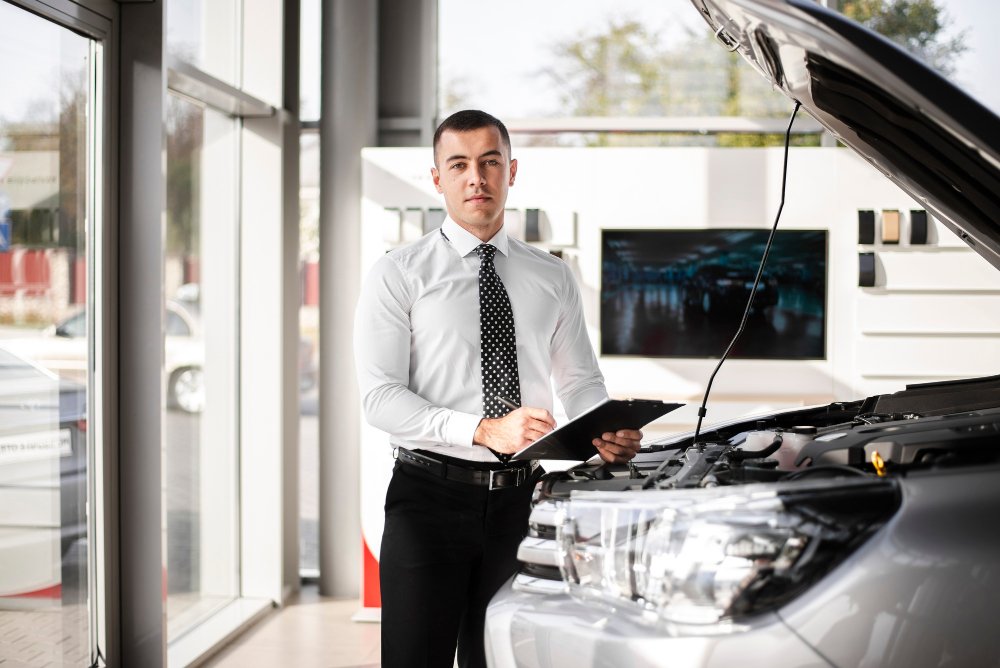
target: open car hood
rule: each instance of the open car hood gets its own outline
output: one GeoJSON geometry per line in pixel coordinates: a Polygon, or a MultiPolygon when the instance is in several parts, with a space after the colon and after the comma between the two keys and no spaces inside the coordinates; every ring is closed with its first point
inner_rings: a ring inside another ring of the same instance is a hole
{"type": "Polygon", "coordinates": [[[995,267],[1000,268],[1000,118],[940,75],[891,42],[838,13],[818,5],[814,0],[691,0],[722,44],[748,61],[788,97],[798,101],[819,122],[919,202],[995,267]]]}

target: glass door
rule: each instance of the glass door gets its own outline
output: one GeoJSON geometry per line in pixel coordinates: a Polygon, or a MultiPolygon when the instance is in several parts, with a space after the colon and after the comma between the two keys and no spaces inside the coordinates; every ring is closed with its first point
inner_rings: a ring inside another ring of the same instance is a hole
{"type": "Polygon", "coordinates": [[[97,43],[6,2],[0,2],[0,565],[0,665],[88,666],[93,660],[93,597],[88,595],[91,539],[88,514],[92,397],[94,358],[93,303],[88,278],[96,257],[90,239],[93,233],[96,100],[97,43]]]}

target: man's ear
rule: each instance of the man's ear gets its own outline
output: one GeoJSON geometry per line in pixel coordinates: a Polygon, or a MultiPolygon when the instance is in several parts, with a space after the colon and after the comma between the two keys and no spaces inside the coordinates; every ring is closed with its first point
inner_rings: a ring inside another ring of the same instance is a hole
{"type": "Polygon", "coordinates": [[[432,179],[436,189],[440,193],[444,193],[440,184],[440,173],[436,167],[432,167],[430,171],[431,171],[432,179]]]}
{"type": "Polygon", "coordinates": [[[514,185],[517,168],[517,160],[512,158],[510,165],[510,169],[509,186],[513,186],[514,185]]]}

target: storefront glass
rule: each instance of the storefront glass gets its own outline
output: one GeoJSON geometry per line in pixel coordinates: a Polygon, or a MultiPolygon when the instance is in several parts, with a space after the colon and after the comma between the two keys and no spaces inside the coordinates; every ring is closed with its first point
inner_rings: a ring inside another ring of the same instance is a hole
{"type": "Polygon", "coordinates": [[[238,372],[237,235],[238,121],[170,94],[165,117],[167,158],[166,219],[164,370],[166,406],[164,426],[164,488],[168,638],[169,642],[239,595],[237,471],[238,372]]]}
{"type": "Polygon", "coordinates": [[[96,46],[92,41],[5,2],[0,2],[0,665],[79,666],[92,663],[92,598],[88,593],[90,555],[87,511],[91,396],[94,342],[88,286],[88,267],[95,260],[89,238],[94,206],[92,178],[95,83],[93,74],[96,46]]]}

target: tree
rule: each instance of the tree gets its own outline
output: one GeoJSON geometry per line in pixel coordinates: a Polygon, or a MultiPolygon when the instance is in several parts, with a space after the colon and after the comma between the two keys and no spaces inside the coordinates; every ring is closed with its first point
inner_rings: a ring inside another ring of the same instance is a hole
{"type": "Polygon", "coordinates": [[[934,0],[841,0],[841,10],[843,14],[892,40],[945,75],[954,73],[954,60],[967,50],[964,30],[950,39],[945,40],[942,34],[950,23],[943,10],[934,0]]]}
{"type": "Polygon", "coordinates": [[[544,71],[563,91],[563,100],[576,116],[605,116],[644,115],[662,110],[667,92],[657,34],[648,31],[638,20],[612,20],[605,32],[582,36],[578,39],[557,43],[553,48],[556,64],[544,71]]]}
{"type": "MultiPolygon", "coordinates": [[[[770,84],[735,56],[720,48],[712,34],[689,31],[670,42],[635,20],[610,19],[604,31],[584,35],[553,45],[554,65],[541,72],[562,91],[563,113],[575,116],[719,116],[723,115],[782,116],[787,114],[787,100],[773,91],[770,84]]],[[[777,140],[770,137],[749,138],[736,135],[722,137],[670,134],[598,134],[588,138],[588,145],[699,145],[719,143],[727,145],[771,145],[777,140]]]]}
{"type": "MultiPolygon", "coordinates": [[[[710,31],[685,32],[671,41],[635,19],[610,18],[603,29],[553,45],[553,64],[540,72],[561,91],[563,116],[713,116],[786,117],[790,110],[788,99],[772,90],[772,84],[736,55],[721,48],[710,31]]],[[[955,59],[966,50],[964,32],[946,40],[943,34],[949,23],[937,0],[839,0],[842,13],[891,39],[944,74],[952,73],[955,59]]],[[[728,146],[763,146],[783,143],[783,135],[719,134],[711,137],[670,135],[646,135],[598,134],[587,139],[589,145],[649,145],[712,144],[728,146]]],[[[794,144],[815,144],[818,136],[795,136],[794,144]]]]}
{"type": "Polygon", "coordinates": [[[169,97],[165,112],[166,182],[166,245],[169,253],[186,258],[197,255],[199,251],[200,210],[198,205],[200,201],[201,167],[201,148],[203,140],[203,111],[195,105],[174,97],[169,97]]]}

